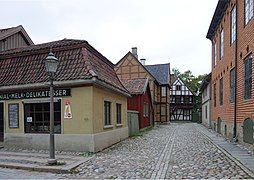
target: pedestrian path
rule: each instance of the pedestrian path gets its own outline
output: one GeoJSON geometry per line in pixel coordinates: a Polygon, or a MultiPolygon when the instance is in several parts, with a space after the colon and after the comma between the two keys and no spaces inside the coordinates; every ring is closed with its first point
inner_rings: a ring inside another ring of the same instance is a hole
{"type": "Polygon", "coordinates": [[[220,136],[215,132],[210,132],[206,127],[198,125],[196,125],[196,128],[205,135],[215,144],[219,147],[226,151],[226,153],[227,153],[237,160],[237,161],[243,165],[242,168],[248,168],[244,170],[251,171],[248,173],[251,173],[253,178],[254,178],[254,156],[253,156],[247,152],[249,151],[239,148],[241,147],[236,146],[236,144],[228,142],[226,139],[220,136]]]}

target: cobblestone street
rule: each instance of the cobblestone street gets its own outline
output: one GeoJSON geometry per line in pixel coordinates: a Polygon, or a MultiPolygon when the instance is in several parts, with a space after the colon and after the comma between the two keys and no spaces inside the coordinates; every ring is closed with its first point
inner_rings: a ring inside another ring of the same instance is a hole
{"type": "MultiPolygon", "coordinates": [[[[133,137],[117,144],[116,145],[97,154],[89,161],[81,165],[77,169],[77,173],[69,174],[44,174],[46,178],[100,178],[151,178],[155,179],[162,178],[214,178],[218,179],[225,178],[233,178],[237,179],[244,178],[250,178],[237,164],[226,156],[206,137],[200,132],[198,127],[203,125],[188,123],[178,123],[180,124],[173,123],[170,125],[163,125],[154,127],[151,131],[144,132],[142,136],[133,137]]],[[[36,177],[40,178],[44,175],[40,173],[31,173],[31,177],[37,178],[36,177]]],[[[11,178],[11,172],[15,174],[15,170],[9,170],[8,176],[5,178],[11,178]]],[[[4,177],[2,173],[4,169],[0,169],[0,177],[4,177]]],[[[31,172],[23,171],[19,171],[28,174],[31,172]]]]}
{"type": "Polygon", "coordinates": [[[182,178],[249,178],[249,176],[238,166],[231,160],[224,155],[220,150],[198,131],[197,126],[202,126],[190,123],[182,124],[176,124],[172,123],[171,125],[161,125],[148,132],[143,134],[143,136],[132,139],[129,139],[109,149],[97,154],[95,158],[88,163],[81,165],[78,169],[79,173],[68,177],[99,178],[182,178]]]}

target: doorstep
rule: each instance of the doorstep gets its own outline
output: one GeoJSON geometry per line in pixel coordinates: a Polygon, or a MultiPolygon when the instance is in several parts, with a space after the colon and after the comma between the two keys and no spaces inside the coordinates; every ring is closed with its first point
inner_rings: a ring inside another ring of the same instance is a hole
{"type": "Polygon", "coordinates": [[[83,163],[84,163],[92,158],[92,157],[77,156],[67,155],[56,155],[56,158],[60,164],[59,165],[51,166],[47,165],[48,155],[49,154],[33,153],[32,153],[10,152],[0,152],[0,167],[9,168],[28,170],[44,172],[61,173],[70,173],[75,170],[76,167],[83,163]]]}

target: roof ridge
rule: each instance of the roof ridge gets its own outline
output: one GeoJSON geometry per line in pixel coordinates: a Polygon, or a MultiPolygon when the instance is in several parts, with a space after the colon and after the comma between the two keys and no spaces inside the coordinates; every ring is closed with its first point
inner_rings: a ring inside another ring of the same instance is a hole
{"type": "Polygon", "coordinates": [[[147,65],[144,66],[151,66],[164,65],[170,65],[170,63],[161,63],[163,64],[159,64],[147,65]]]}

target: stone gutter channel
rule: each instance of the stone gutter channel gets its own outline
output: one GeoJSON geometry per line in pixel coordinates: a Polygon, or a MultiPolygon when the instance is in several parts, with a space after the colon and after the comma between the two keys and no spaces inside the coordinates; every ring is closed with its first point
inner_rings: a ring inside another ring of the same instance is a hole
{"type": "Polygon", "coordinates": [[[28,170],[44,172],[61,173],[70,173],[78,166],[83,163],[90,160],[92,157],[77,156],[65,155],[55,155],[58,160],[60,164],[58,165],[52,166],[48,166],[47,164],[48,154],[34,153],[28,153],[10,152],[0,151],[0,167],[6,168],[10,168],[28,170]]]}
{"type": "Polygon", "coordinates": [[[172,132],[168,141],[163,150],[161,155],[158,160],[154,170],[152,174],[151,179],[164,179],[166,178],[166,174],[168,170],[169,166],[170,157],[172,152],[173,147],[175,138],[175,135],[176,127],[172,132]]]}
{"type": "Polygon", "coordinates": [[[201,133],[223,153],[231,160],[234,162],[244,171],[251,177],[254,179],[254,157],[247,152],[247,151],[242,149],[231,143],[227,142],[225,138],[221,137],[218,136],[218,134],[212,133],[205,127],[195,125],[196,129],[201,133]]]}

